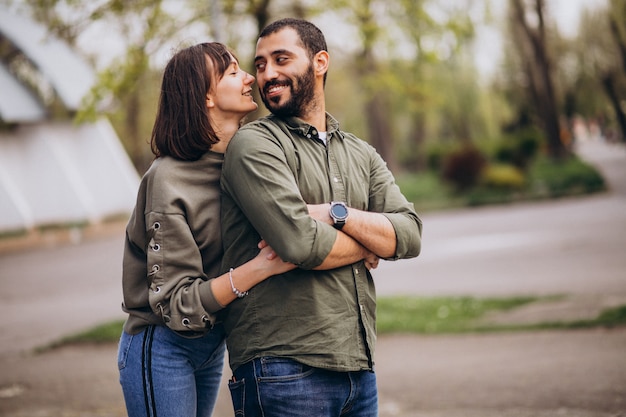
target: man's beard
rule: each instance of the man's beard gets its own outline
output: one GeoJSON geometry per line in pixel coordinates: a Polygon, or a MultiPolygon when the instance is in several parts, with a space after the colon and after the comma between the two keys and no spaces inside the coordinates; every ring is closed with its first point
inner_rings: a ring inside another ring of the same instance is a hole
{"type": "MultiPolygon", "coordinates": [[[[294,87],[294,80],[286,80],[291,91],[291,97],[282,105],[278,104],[280,97],[273,99],[267,99],[265,94],[261,94],[262,100],[267,109],[277,116],[282,117],[302,116],[306,108],[313,102],[315,93],[314,91],[315,81],[314,67],[311,64],[303,74],[295,76],[295,83],[297,87],[294,87]]],[[[265,91],[275,84],[280,84],[277,81],[269,82],[265,85],[265,91]]]]}

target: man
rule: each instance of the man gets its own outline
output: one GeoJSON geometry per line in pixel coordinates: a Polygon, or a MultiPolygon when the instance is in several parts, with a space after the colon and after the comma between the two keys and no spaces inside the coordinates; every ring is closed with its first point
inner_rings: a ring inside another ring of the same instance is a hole
{"type": "Polygon", "coordinates": [[[264,239],[283,260],[299,265],[294,271],[272,277],[243,294],[233,285],[232,290],[241,297],[228,306],[223,314],[233,378],[229,385],[236,413],[247,416],[377,416],[377,391],[374,370],[375,325],[375,292],[373,280],[368,268],[376,266],[377,257],[392,260],[417,256],[420,252],[422,223],[412,206],[402,195],[385,163],[371,146],[353,135],[339,130],[337,121],[325,112],[324,86],[329,60],[325,39],[320,30],[308,21],[284,18],[263,29],[257,44],[255,63],[259,88],[263,102],[273,114],[243,126],[232,140],[227,151],[222,176],[222,222],[225,250],[223,269],[227,271],[256,256],[258,240],[264,239]]]}

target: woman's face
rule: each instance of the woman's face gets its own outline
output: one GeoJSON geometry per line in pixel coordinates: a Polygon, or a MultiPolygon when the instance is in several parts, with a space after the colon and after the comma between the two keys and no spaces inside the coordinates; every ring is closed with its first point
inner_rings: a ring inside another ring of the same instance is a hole
{"type": "Polygon", "coordinates": [[[252,94],[252,85],[255,80],[253,76],[240,68],[237,60],[233,57],[230,65],[224,73],[215,87],[215,91],[209,94],[209,98],[213,105],[209,109],[213,116],[217,116],[220,118],[228,118],[229,115],[237,116],[240,120],[247,114],[257,109],[258,105],[254,100],[252,94]]]}

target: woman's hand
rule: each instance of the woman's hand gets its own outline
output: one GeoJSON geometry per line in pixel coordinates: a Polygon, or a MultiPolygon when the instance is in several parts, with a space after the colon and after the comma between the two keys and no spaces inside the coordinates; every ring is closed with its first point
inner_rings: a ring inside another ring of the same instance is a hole
{"type": "Polygon", "coordinates": [[[270,275],[274,275],[286,272],[295,269],[296,265],[286,262],[284,262],[268,244],[265,240],[261,240],[258,244],[260,251],[256,258],[264,259],[263,265],[267,270],[270,275]]]}

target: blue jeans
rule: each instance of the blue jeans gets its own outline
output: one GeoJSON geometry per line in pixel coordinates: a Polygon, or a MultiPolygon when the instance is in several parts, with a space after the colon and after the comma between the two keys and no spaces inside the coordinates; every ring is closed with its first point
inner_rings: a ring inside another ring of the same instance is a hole
{"type": "Polygon", "coordinates": [[[370,371],[348,372],[337,372],[311,367],[289,359],[273,357],[265,357],[250,361],[236,369],[229,385],[236,417],[285,417],[376,417],[378,413],[378,405],[376,379],[375,373],[370,371]]]}
{"type": "Polygon", "coordinates": [[[131,335],[123,332],[120,339],[118,353],[118,365],[120,373],[120,380],[129,417],[210,417],[215,405],[223,369],[225,347],[223,327],[217,324],[209,333],[199,338],[185,338],[163,326],[151,326],[137,335],[131,335]]]}

